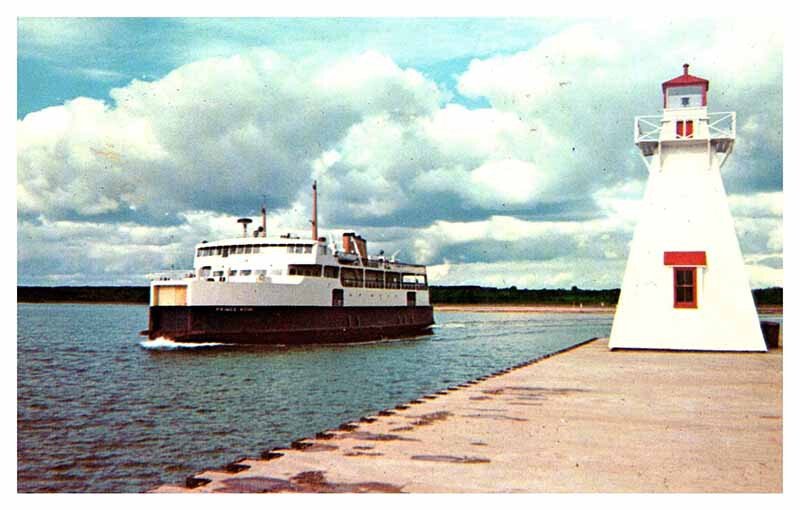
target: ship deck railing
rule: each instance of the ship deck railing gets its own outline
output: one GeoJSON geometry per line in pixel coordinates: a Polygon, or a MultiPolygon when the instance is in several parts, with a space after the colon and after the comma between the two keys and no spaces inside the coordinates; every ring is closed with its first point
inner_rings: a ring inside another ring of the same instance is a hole
{"type": "Polygon", "coordinates": [[[182,269],[180,270],[175,270],[163,271],[155,273],[147,274],[146,277],[149,281],[173,281],[191,279],[197,277],[193,270],[189,269],[182,269]]]}
{"type": "Polygon", "coordinates": [[[363,280],[348,278],[344,278],[340,280],[344,288],[345,287],[385,289],[423,290],[428,290],[428,284],[416,282],[386,282],[370,280],[363,280]]]}
{"type": "Polygon", "coordinates": [[[386,259],[367,259],[361,258],[360,260],[356,258],[351,260],[341,256],[343,254],[337,254],[337,260],[341,265],[350,266],[358,266],[360,265],[367,268],[385,269],[394,268],[406,268],[425,269],[426,265],[393,261],[386,259]]]}

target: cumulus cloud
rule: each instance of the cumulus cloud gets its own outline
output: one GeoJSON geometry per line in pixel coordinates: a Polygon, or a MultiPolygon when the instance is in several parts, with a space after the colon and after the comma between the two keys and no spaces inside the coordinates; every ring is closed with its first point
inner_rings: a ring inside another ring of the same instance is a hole
{"type": "Polygon", "coordinates": [[[80,97],[60,106],[34,112],[18,122],[19,213],[26,215],[45,212],[52,217],[114,215],[130,218],[132,209],[140,216],[173,215],[188,208],[233,211],[251,208],[262,196],[279,208],[294,199],[298,189],[309,182],[313,161],[337,142],[355,122],[375,112],[401,116],[423,114],[437,107],[437,88],[413,71],[405,71],[383,56],[370,54],[320,67],[319,63],[290,61],[271,52],[255,51],[243,56],[202,61],[179,68],[154,83],[135,80],[127,86],[110,91],[115,104],[80,97]],[[334,80],[339,68],[349,79],[334,80]],[[356,79],[347,74],[353,69],[360,70],[356,79]]]}
{"type": "MultiPolygon", "coordinates": [[[[252,49],[227,58],[209,58],[186,64],[154,81],[135,80],[110,92],[111,102],[81,97],[29,114],[17,122],[19,274],[24,281],[81,281],[77,275],[108,281],[190,262],[192,244],[202,239],[236,235],[235,217],[254,213],[263,200],[268,204],[271,229],[306,230],[310,180],[319,180],[322,230],[335,238],[354,227],[370,238],[370,249],[430,263],[433,283],[483,283],[488,285],[618,287],[647,174],[631,140],[632,117],[660,111],[660,82],[678,74],[684,59],[694,65],[691,72],[711,78],[710,109],[739,111],[739,138],[724,174],[741,243],[756,282],[781,283],[782,237],[781,39],[770,26],[748,25],[736,42],[739,59],[730,53],[729,23],[702,22],[690,29],[597,21],[569,27],[521,51],[473,59],[456,81],[459,96],[487,102],[490,107],[468,108],[419,71],[375,50],[331,58],[313,57],[295,58],[267,49],[252,49]],[[58,261],[38,243],[55,238],[65,250],[58,261]]],[[[44,47],[54,36],[39,26],[38,47],[44,47]]]]}

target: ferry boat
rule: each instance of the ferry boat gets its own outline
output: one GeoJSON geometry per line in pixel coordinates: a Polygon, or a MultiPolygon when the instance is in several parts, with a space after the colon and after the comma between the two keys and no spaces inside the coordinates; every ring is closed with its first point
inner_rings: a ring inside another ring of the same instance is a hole
{"type": "Polygon", "coordinates": [[[317,189],[314,181],[310,239],[288,234],[277,237],[267,237],[265,208],[261,208],[261,226],[248,235],[249,218],[240,218],[242,237],[199,243],[195,248],[193,269],[153,275],[150,287],[149,322],[147,330],[143,331],[150,339],[165,338],[180,342],[208,342],[293,345],[298,344],[356,342],[416,336],[429,333],[434,321],[425,266],[399,262],[381,255],[368,255],[366,240],[354,232],[343,233],[340,247],[317,234],[317,189]]]}

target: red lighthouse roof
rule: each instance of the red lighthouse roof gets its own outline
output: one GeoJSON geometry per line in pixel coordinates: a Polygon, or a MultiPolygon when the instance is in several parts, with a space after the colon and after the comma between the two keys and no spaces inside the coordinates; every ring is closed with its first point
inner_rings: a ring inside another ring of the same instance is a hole
{"type": "Polygon", "coordinates": [[[683,86],[698,85],[704,86],[704,90],[708,92],[709,84],[709,80],[691,75],[688,72],[689,64],[684,64],[683,67],[684,71],[682,75],[662,83],[662,92],[666,92],[667,87],[683,86]]]}

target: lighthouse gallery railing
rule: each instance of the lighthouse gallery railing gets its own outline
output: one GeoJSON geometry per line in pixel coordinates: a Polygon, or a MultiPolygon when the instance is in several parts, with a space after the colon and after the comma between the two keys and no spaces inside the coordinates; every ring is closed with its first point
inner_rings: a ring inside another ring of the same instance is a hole
{"type": "MultiPolygon", "coordinates": [[[[715,113],[709,113],[704,117],[698,117],[696,120],[707,123],[708,131],[710,139],[735,139],[736,135],[736,112],[717,112],[715,113]]],[[[660,115],[635,116],[634,127],[634,143],[637,144],[649,142],[657,142],[661,140],[662,128],[663,123],[671,121],[660,115]]],[[[675,134],[673,139],[680,139],[679,135],[675,134]]],[[[666,132],[673,137],[671,130],[666,132]]],[[[690,117],[686,120],[693,120],[690,117]]]]}

